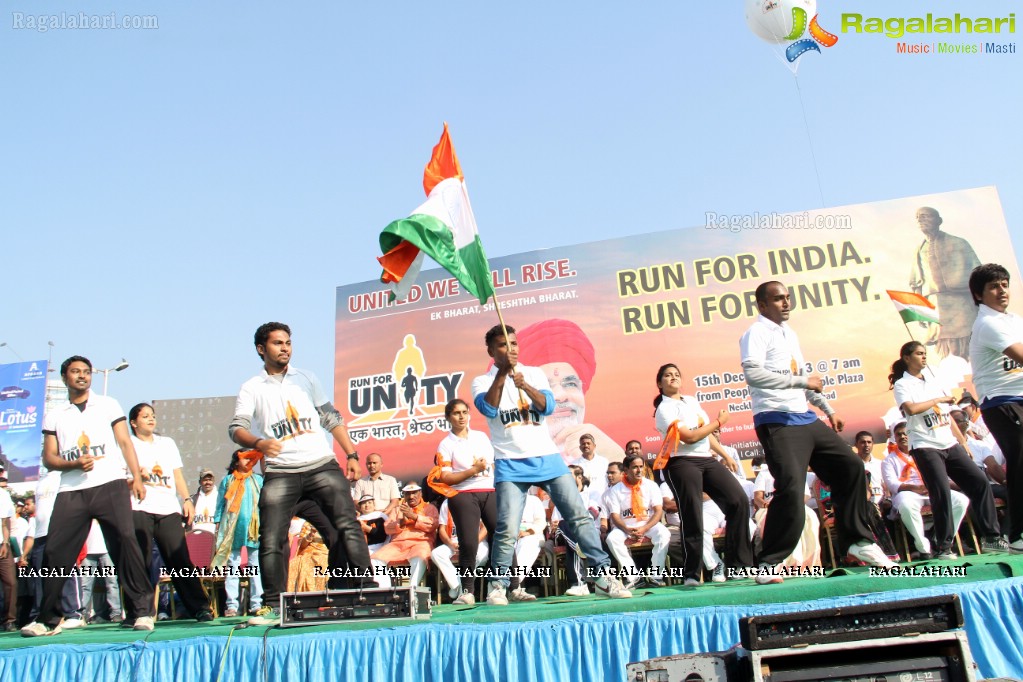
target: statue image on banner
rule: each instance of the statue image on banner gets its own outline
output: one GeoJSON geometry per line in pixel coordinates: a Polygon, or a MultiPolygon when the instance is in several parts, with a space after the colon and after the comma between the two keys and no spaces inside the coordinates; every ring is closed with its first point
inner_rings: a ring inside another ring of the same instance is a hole
{"type": "Polygon", "coordinates": [[[934,304],[938,312],[940,324],[919,323],[929,329],[925,344],[933,347],[940,359],[953,355],[969,361],[969,344],[972,328],[977,312],[968,285],[970,272],[981,263],[968,240],[941,231],[942,219],[937,209],[925,206],[916,210],[916,220],[926,239],[915,250],[909,285],[913,292],[923,295],[934,304]]]}

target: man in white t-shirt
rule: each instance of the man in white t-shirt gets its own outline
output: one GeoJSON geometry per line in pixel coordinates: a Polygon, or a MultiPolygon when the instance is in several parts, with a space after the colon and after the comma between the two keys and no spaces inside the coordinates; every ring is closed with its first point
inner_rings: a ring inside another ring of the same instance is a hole
{"type": "Polygon", "coordinates": [[[215,521],[218,502],[220,497],[217,490],[215,475],[211,468],[203,468],[200,473],[198,491],[191,498],[195,512],[191,521],[191,530],[203,530],[215,534],[217,530],[217,525],[215,521]]]}
{"type": "Polygon", "coordinates": [[[808,466],[831,488],[836,511],[837,551],[844,556],[846,552],[865,563],[886,567],[896,566],[874,542],[866,494],[865,472],[862,464],[837,434],[845,424],[824,398],[821,377],[809,373],[796,334],[787,323],[792,302],[787,288],[781,282],[769,281],[758,285],[754,295],[761,315],[740,339],[741,362],[750,389],[754,424],[771,470],[776,474],[776,493],[768,510],[763,533],[763,548],[757,582],[761,584],[782,582],[783,577],[774,570],[796,547],[803,529],[805,516],[803,494],[808,466]],[[816,406],[828,416],[831,428],[821,422],[808,404],[816,406]]]}
{"type": "MultiPolygon", "coordinates": [[[[61,482],[50,521],[48,538],[43,559],[43,569],[52,572],[66,572],[74,566],[94,520],[98,521],[124,593],[129,620],[137,630],[153,630],[153,591],[135,535],[130,502],[131,494],[142,500],[146,493],[122,408],[115,400],[91,392],[92,363],[84,357],[74,355],[63,362],[59,372],[68,390],[69,405],[47,412],[44,421],[43,465],[48,469],[61,471],[61,482]],[[125,485],[125,468],[131,475],[130,485],[125,485]]],[[[44,636],[60,633],[62,616],[59,604],[66,577],[43,578],[43,598],[37,620],[21,629],[24,636],[44,636]]]]}
{"type": "Polygon", "coordinates": [[[578,488],[547,428],[545,419],[554,412],[555,400],[545,374],[539,369],[518,364],[518,342],[513,328],[497,325],[487,332],[485,339],[488,354],[493,360],[493,367],[485,374],[475,378],[472,383],[473,403],[487,420],[495,452],[495,489],[497,496],[498,521],[491,552],[491,563],[494,573],[488,594],[488,605],[506,605],[517,532],[528,490],[533,484],[544,488],[565,518],[565,523],[584,554],[598,593],[613,598],[632,597],[616,577],[609,575],[610,559],[601,547],[599,535],[580,497],[578,488]]]}
{"type": "MultiPolygon", "coordinates": [[[[260,527],[259,559],[263,589],[263,606],[248,623],[259,626],[272,625],[279,623],[279,596],[286,586],[288,529],[299,500],[308,500],[319,506],[333,525],[339,538],[329,546],[329,569],[347,569],[360,576],[348,584],[354,587],[376,587],[365,537],[362,531],[348,481],[326,440],[328,431],[355,467],[358,457],[341,416],[331,403],[314,374],[290,366],[292,347],[290,327],[282,323],[271,322],[260,326],[254,336],[255,348],[263,362],[263,371],[241,386],[229,432],[231,439],[243,448],[259,450],[262,454],[265,473],[259,501],[260,527]]],[[[343,579],[331,577],[327,587],[337,588],[345,585],[343,579]]]]}
{"type": "MultiPolygon", "coordinates": [[[[914,460],[910,455],[909,439],[905,422],[900,422],[892,426],[891,432],[896,448],[882,461],[882,473],[885,485],[892,497],[892,509],[890,518],[898,517],[905,526],[922,558],[930,558],[933,547],[926,535],[921,509],[930,503],[927,490],[914,460]]],[[[952,513],[952,531],[954,535],[967,511],[970,499],[960,492],[952,489],[949,502],[952,513]]],[[[946,560],[956,558],[950,550],[942,549],[936,558],[946,560]]]]}
{"type": "Polygon", "coordinates": [[[607,489],[606,472],[609,460],[597,453],[594,435],[587,433],[579,437],[579,448],[581,455],[569,464],[580,466],[590,482],[589,488],[592,495],[600,496],[607,489]]]}
{"type": "Polygon", "coordinates": [[[651,560],[651,572],[646,581],[656,586],[664,586],[663,575],[670,534],[666,526],[661,522],[663,514],[662,505],[663,497],[656,483],[643,477],[644,461],[642,457],[629,456],[624,460],[625,474],[623,480],[608,491],[607,497],[609,517],[611,528],[607,536],[607,544],[619,564],[623,574],[627,576],[626,587],[630,588],[639,582],[640,578],[626,542],[649,538],[653,544],[651,560]]]}
{"type": "Polygon", "coordinates": [[[978,393],[982,418],[1005,457],[1007,516],[1007,537],[1010,552],[1023,553],[1023,321],[1023,319],[1007,310],[1009,303],[1009,273],[1004,267],[994,264],[986,264],[978,267],[970,274],[969,287],[975,303],[979,308],[970,343],[970,355],[974,383],[978,393]]]}
{"type": "Polygon", "coordinates": [[[873,458],[873,450],[874,442],[873,435],[868,431],[864,430],[857,433],[854,440],[854,446],[857,453],[864,465],[865,471],[869,474],[868,485],[870,501],[879,506],[885,497],[883,476],[881,470],[881,460],[873,458]]]}

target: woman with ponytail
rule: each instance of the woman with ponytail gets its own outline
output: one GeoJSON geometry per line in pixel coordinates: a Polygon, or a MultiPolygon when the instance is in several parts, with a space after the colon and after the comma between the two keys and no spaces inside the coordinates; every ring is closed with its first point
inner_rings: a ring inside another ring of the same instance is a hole
{"type": "Polygon", "coordinates": [[[949,482],[950,477],[968,497],[983,538],[982,551],[1008,552],[1008,543],[1000,537],[993,497],[986,479],[967,452],[967,441],[949,415],[956,400],[927,367],[927,350],[921,342],[911,341],[901,346],[899,357],[892,365],[889,380],[896,404],[906,418],[910,452],[928,493],[934,519],[935,551],[938,558],[956,558],[951,550],[953,538],[958,529],[954,527],[949,482]]]}
{"type": "Polygon", "coordinates": [[[753,555],[749,529],[749,501],[744,491],[730,471],[714,457],[715,453],[730,461],[712,433],[728,421],[728,410],[721,410],[716,419],[711,420],[694,397],[681,395],[682,376],[677,366],[671,363],[660,366],[655,379],[660,393],[655,399],[655,425],[664,440],[653,469],[664,469],[665,479],[678,506],[682,547],[685,554],[684,585],[694,586],[700,583],[703,552],[703,493],[707,494],[721,509],[727,518],[725,554],[733,571],[742,571],[753,566],[753,555]]]}
{"type": "MultiPolygon", "coordinates": [[[[210,603],[190,560],[182,526],[191,522],[194,510],[182,472],[182,463],[179,451],[173,439],[155,434],[156,418],[154,409],[148,403],[139,403],[129,410],[129,425],[142,479],[146,489],[146,497],[141,501],[132,497],[132,512],[136,535],[149,571],[154,539],[171,577],[172,582],[188,611],[201,623],[213,620],[210,603]]],[[[129,620],[133,620],[135,614],[129,614],[129,620]]]]}

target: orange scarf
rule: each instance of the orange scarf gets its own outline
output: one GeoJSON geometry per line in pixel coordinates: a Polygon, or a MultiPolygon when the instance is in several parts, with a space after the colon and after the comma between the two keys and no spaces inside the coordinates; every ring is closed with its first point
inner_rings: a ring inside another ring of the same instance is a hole
{"type": "Polygon", "coordinates": [[[661,470],[666,466],[671,456],[677,449],[681,440],[678,425],[678,420],[672,422],[669,426],[665,435],[663,444],[652,466],[653,470],[661,470]]]}
{"type": "Polygon", "coordinates": [[[427,475],[427,485],[432,489],[445,497],[450,498],[458,494],[459,491],[441,481],[442,470],[445,463],[441,458],[441,453],[435,453],[435,466],[433,466],[427,475]]]}
{"type": "Polygon", "coordinates": [[[896,447],[896,453],[900,460],[903,462],[904,466],[899,478],[900,482],[906,482],[912,475],[913,471],[918,469],[917,468],[915,461],[905,455],[899,450],[896,447]]]}
{"type": "Polygon", "coordinates": [[[239,466],[232,474],[233,478],[229,484],[225,493],[225,499],[228,505],[227,512],[232,513],[238,513],[244,496],[245,488],[245,480],[251,476],[253,467],[263,456],[258,450],[250,450],[239,453],[239,466]]]}
{"type": "Polygon", "coordinates": [[[634,486],[623,480],[625,487],[629,488],[631,492],[631,506],[633,518],[639,521],[645,521],[647,517],[647,506],[643,499],[642,493],[643,479],[640,479],[634,486]]]}

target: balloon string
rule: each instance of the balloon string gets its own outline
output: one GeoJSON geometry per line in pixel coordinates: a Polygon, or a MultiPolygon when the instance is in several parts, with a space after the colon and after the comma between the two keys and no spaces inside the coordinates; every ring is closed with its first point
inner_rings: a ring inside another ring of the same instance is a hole
{"type": "Polygon", "coordinates": [[[814,169],[822,208],[826,207],[819,170],[815,154],[804,103],[797,75],[793,70],[793,75],[798,95],[801,110],[810,153],[814,169]]]}

